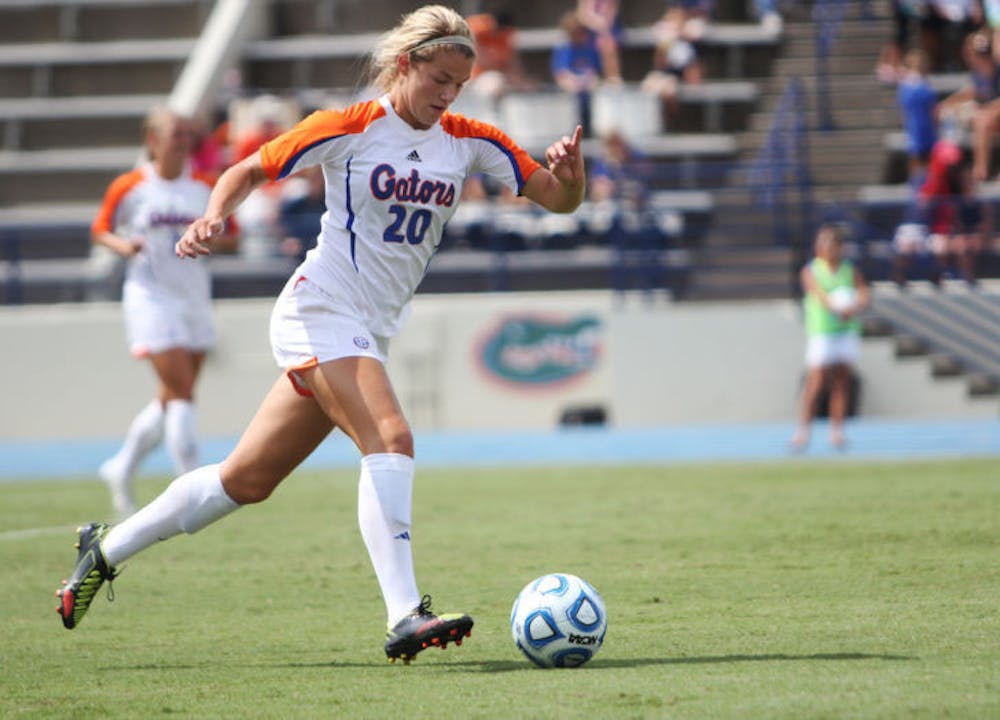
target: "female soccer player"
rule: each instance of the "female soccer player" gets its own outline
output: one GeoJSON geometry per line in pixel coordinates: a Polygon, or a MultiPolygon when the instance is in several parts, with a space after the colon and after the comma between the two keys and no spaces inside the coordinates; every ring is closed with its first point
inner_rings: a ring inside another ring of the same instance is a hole
{"type": "Polygon", "coordinates": [[[579,206],[586,189],[579,128],[546,149],[547,169],[538,164],[495,127],[447,112],[470,75],[475,53],[469,29],[458,13],[441,6],[425,6],[404,17],[399,26],[384,36],[373,57],[373,71],[384,96],[337,111],[318,111],[222,175],[203,217],[193,222],[175,248],[179,255],[192,258],[209,252],[226,219],[253,188],[318,164],[325,174],[327,207],[317,245],[290,278],[274,306],[270,337],[277,362],[284,370],[231,454],[220,464],[203,467],[178,478],[157,499],[118,526],[93,523],[80,530],[80,555],[57,608],[67,629],[77,626],[102,582],[114,578],[116,565],[150,545],[183,532],[192,533],[244,505],[261,501],[338,426],[362,451],[358,507],[359,524],[385,601],[388,622],[385,649],[388,659],[407,662],[425,647],[459,641],[470,634],[473,621],[467,614],[434,615],[416,587],[411,549],[411,501],[414,466],[413,437],[384,367],[388,340],[402,324],[408,304],[440,240],[443,226],[454,211],[466,176],[484,172],[551,211],[570,212],[579,206]]]}
{"type": "Polygon", "coordinates": [[[206,211],[212,181],[190,170],[195,129],[193,122],[162,106],[152,109],[145,122],[145,143],[150,162],[118,177],[110,184],[92,227],[92,241],[128,259],[123,292],[123,306],[129,348],[135,356],[149,359],[158,378],[157,396],[133,419],[119,452],[100,466],[100,474],[110,487],[115,513],[122,519],[136,511],[132,478],[141,460],[164,439],[179,475],[197,467],[197,442],[193,392],[206,352],[216,343],[212,318],[210,277],[205,264],[184,262],[175,256],[174,245],[188,226],[206,211]]]}

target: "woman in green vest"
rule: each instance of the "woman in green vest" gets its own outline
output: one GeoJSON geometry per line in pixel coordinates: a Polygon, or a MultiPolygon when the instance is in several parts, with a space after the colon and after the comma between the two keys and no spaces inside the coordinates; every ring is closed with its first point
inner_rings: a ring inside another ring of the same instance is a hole
{"type": "Polygon", "coordinates": [[[843,236],[836,225],[823,225],[817,232],[814,245],[815,256],[800,272],[807,339],[806,356],[807,375],[803,392],[798,427],[792,439],[792,447],[799,450],[808,444],[811,423],[816,414],[818,397],[825,387],[829,394],[830,443],[837,448],[842,448],[845,442],[843,426],[849,402],[852,369],[857,360],[860,349],[861,324],[858,315],[869,303],[869,290],[862,274],[851,262],[843,257],[843,236]]]}

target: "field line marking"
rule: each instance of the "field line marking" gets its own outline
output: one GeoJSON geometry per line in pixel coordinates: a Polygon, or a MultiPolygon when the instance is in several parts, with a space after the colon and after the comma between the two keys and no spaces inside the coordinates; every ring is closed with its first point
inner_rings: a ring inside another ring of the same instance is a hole
{"type": "Polygon", "coordinates": [[[52,534],[62,533],[77,529],[77,525],[63,525],[59,526],[40,527],[6,531],[0,532],[0,542],[18,540],[52,534]]]}

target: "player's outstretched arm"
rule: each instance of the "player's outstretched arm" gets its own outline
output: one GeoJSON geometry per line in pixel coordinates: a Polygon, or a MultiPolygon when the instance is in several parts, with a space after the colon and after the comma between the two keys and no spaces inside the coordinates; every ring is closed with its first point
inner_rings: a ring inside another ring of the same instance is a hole
{"type": "Polygon", "coordinates": [[[93,233],[91,237],[92,241],[95,245],[101,245],[108,248],[119,255],[126,258],[132,257],[140,252],[144,245],[144,241],[140,238],[126,238],[114,233],[105,231],[93,233]]]}
{"type": "Polygon", "coordinates": [[[563,213],[573,212],[583,201],[586,183],[583,158],[580,146],[582,127],[577,125],[572,137],[565,136],[548,147],[546,154],[548,169],[542,168],[533,173],[528,179],[522,191],[524,196],[552,212],[563,213]]]}
{"type": "Polygon", "coordinates": [[[211,253],[211,246],[213,242],[223,238],[225,231],[225,221],[254,189],[266,183],[269,179],[264,171],[260,161],[259,153],[255,153],[225,171],[212,190],[206,211],[202,217],[192,222],[175,246],[176,256],[193,258],[211,253]]]}

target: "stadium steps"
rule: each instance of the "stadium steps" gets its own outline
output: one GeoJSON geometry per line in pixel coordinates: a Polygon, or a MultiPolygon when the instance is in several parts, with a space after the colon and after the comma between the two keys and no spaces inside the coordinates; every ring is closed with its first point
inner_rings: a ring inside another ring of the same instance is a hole
{"type": "Polygon", "coordinates": [[[738,298],[743,299],[765,299],[792,295],[796,283],[792,253],[788,248],[778,247],[771,243],[761,244],[761,240],[770,238],[770,225],[763,225],[761,233],[745,232],[738,241],[741,245],[719,246],[704,245],[692,250],[691,257],[690,280],[681,298],[685,300],[709,301],[738,298]]]}
{"type": "Polygon", "coordinates": [[[166,94],[143,93],[136,95],[60,97],[0,99],[0,124],[3,150],[41,150],[55,148],[89,147],[121,144],[123,140],[131,139],[139,143],[143,119],[151,107],[166,100],[166,94]]]}
{"type": "Polygon", "coordinates": [[[141,155],[138,147],[109,147],[105,148],[71,148],[25,151],[0,151],[0,193],[5,206],[43,202],[82,202],[95,199],[99,201],[108,185],[117,175],[134,166],[141,155]]]}
{"type": "Polygon", "coordinates": [[[909,290],[901,291],[890,283],[873,283],[874,297],[870,313],[890,327],[899,340],[897,351],[900,355],[917,354],[923,350],[931,355],[933,372],[936,376],[948,377],[963,373],[967,378],[969,395],[1000,396],[1000,284],[988,280],[980,289],[967,289],[964,284],[946,285],[939,290],[921,283],[912,283],[909,290]]]}
{"type": "Polygon", "coordinates": [[[169,93],[194,45],[194,38],[163,38],[157,39],[86,42],[63,42],[28,44],[7,44],[0,53],[0,86],[3,97],[63,97],[67,96],[139,94],[153,92],[169,93]]]}
{"type": "Polygon", "coordinates": [[[70,41],[96,41],[151,39],[198,34],[215,0],[5,0],[0,6],[0,44],[24,44],[70,41]]]}
{"type": "MultiPolygon", "coordinates": [[[[878,51],[890,35],[891,23],[887,5],[878,4],[876,19],[862,20],[849,17],[843,21],[828,65],[830,72],[828,86],[834,128],[824,132],[816,99],[816,25],[809,16],[787,21],[782,34],[781,53],[773,62],[770,76],[759,83],[760,96],[755,114],[751,115],[745,131],[738,133],[739,163],[730,173],[723,191],[717,191],[717,210],[704,242],[704,260],[694,251],[692,290],[685,296],[694,299],[738,299],[747,290],[731,279],[739,275],[741,264],[746,262],[738,250],[768,238],[778,240],[773,209],[755,206],[758,202],[751,190],[756,180],[749,170],[767,142],[776,111],[790,79],[799,79],[805,92],[806,147],[809,159],[810,197],[813,204],[854,198],[858,186],[879,181],[882,160],[872,148],[879,148],[885,128],[899,125],[894,93],[879,84],[873,73],[878,51]]],[[[798,291],[789,266],[802,260],[797,254],[778,246],[769,254],[761,246],[759,263],[742,266],[755,277],[753,297],[787,297],[798,291]]],[[[800,199],[793,188],[788,198],[787,239],[796,248],[809,242],[799,231],[805,226],[798,216],[800,199]]]]}

